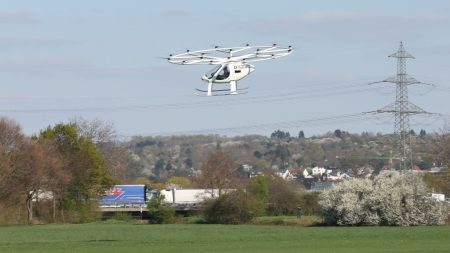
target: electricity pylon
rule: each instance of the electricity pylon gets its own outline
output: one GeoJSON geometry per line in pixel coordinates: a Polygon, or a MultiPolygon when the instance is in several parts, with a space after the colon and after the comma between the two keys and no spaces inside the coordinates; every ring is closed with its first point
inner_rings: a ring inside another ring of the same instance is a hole
{"type": "MultiPolygon", "coordinates": [[[[412,156],[411,149],[411,142],[410,123],[409,119],[410,115],[419,114],[428,114],[428,113],[408,100],[408,86],[414,84],[426,84],[420,82],[406,73],[406,59],[416,59],[412,55],[405,50],[401,41],[400,46],[397,52],[393,53],[388,57],[397,58],[397,74],[382,81],[372,83],[370,84],[386,82],[392,83],[396,85],[396,97],[395,102],[375,111],[378,113],[393,113],[395,118],[394,129],[394,133],[396,136],[396,150],[401,162],[400,167],[401,171],[406,169],[406,162],[408,158],[412,156]]],[[[412,167],[412,160],[411,165],[412,167]]]]}

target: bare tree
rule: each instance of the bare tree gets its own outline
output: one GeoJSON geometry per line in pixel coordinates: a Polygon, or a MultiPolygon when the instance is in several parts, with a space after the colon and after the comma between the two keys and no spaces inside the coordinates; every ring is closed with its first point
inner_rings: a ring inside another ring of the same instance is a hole
{"type": "Polygon", "coordinates": [[[33,217],[33,197],[37,196],[43,187],[44,173],[44,161],[45,157],[40,146],[29,140],[24,140],[19,153],[18,151],[14,158],[14,180],[16,192],[19,196],[24,196],[27,209],[28,224],[31,224],[33,217]]]}
{"type": "Polygon", "coordinates": [[[14,188],[15,184],[11,183],[13,179],[14,173],[13,161],[13,157],[18,150],[20,150],[20,146],[24,139],[21,129],[18,123],[6,118],[0,118],[0,185],[0,199],[4,203],[9,200],[11,200],[14,192],[14,188]]]}
{"type": "Polygon", "coordinates": [[[140,175],[139,167],[134,166],[133,161],[130,157],[131,156],[127,148],[122,144],[118,142],[116,132],[112,123],[103,121],[96,119],[89,121],[82,118],[76,118],[73,122],[76,126],[80,135],[93,141],[106,160],[108,170],[110,173],[113,179],[123,182],[131,181],[132,177],[136,177],[140,175]]]}
{"type": "Polygon", "coordinates": [[[56,223],[56,215],[57,203],[61,211],[62,209],[62,204],[66,191],[67,186],[71,180],[72,176],[65,166],[65,162],[64,159],[58,151],[56,146],[51,141],[42,140],[38,143],[41,147],[46,158],[44,162],[44,186],[46,190],[52,192],[52,210],[53,222],[56,223]]]}
{"type": "Polygon", "coordinates": [[[82,136],[91,139],[95,144],[100,143],[107,143],[114,142],[117,136],[115,131],[114,126],[111,122],[107,122],[97,119],[91,120],[91,121],[81,118],[77,118],[71,121],[77,126],[78,133],[82,136]]]}
{"type": "Polygon", "coordinates": [[[3,148],[3,152],[8,152],[16,148],[18,148],[18,146],[24,138],[20,125],[14,121],[7,118],[0,118],[0,144],[3,148]]]}
{"type": "Polygon", "coordinates": [[[210,155],[208,161],[202,166],[201,171],[201,175],[198,180],[199,186],[209,189],[218,189],[219,197],[224,189],[230,188],[238,186],[240,181],[240,177],[238,172],[237,167],[232,159],[225,153],[219,150],[210,155]]]}
{"type": "MultiPolygon", "coordinates": [[[[64,180],[68,177],[63,169],[63,163],[62,159],[51,145],[50,143],[41,143],[28,139],[24,139],[21,145],[20,151],[15,153],[13,157],[13,169],[10,183],[12,183],[15,190],[14,193],[18,195],[16,199],[24,199],[26,204],[27,212],[27,220],[30,225],[33,220],[33,204],[40,197],[41,193],[49,193],[46,197],[55,196],[55,193],[60,192],[55,186],[67,184],[68,180],[64,180]]],[[[54,215],[55,217],[55,210],[53,210],[54,215]]]]}

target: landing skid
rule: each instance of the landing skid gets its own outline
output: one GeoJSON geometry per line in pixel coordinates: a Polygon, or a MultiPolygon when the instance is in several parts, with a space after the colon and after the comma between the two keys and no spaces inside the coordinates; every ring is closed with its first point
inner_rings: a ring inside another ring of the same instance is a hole
{"type": "Polygon", "coordinates": [[[209,96],[207,94],[207,90],[206,92],[202,91],[200,92],[202,93],[196,92],[195,95],[203,97],[219,96],[231,96],[236,95],[247,94],[247,91],[236,93],[230,93],[229,90],[224,90],[228,92],[219,92],[215,91],[209,96]]]}
{"type": "MultiPolygon", "coordinates": [[[[218,89],[216,90],[212,90],[212,93],[217,92],[228,92],[231,90],[229,89],[218,89]]],[[[201,89],[196,89],[196,91],[204,93],[206,93],[209,91],[201,89]]],[[[245,88],[240,88],[236,91],[241,91],[248,90],[248,87],[243,87],[245,88]]]]}

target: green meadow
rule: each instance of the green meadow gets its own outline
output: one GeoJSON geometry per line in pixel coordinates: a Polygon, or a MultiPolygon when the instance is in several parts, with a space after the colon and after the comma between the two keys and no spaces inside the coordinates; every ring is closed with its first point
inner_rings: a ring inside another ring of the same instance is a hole
{"type": "Polygon", "coordinates": [[[234,252],[353,252],[450,252],[450,226],[430,227],[315,227],[260,225],[211,225],[189,224],[156,225],[138,224],[131,222],[103,222],[99,223],[68,225],[44,225],[0,227],[0,252],[40,252],[44,253],[81,252],[109,253],[116,252],[128,253],[137,252],[234,252]]]}

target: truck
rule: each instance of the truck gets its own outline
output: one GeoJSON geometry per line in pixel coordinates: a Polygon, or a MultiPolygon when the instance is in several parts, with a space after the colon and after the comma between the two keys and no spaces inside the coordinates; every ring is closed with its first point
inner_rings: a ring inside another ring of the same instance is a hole
{"type": "Polygon", "coordinates": [[[144,185],[115,185],[105,193],[105,195],[100,199],[99,206],[103,208],[110,207],[132,207],[145,206],[147,202],[147,187],[144,185]]]}
{"type": "MultiPolygon", "coordinates": [[[[164,196],[164,202],[174,207],[176,211],[181,212],[191,211],[198,210],[200,207],[201,203],[207,200],[212,199],[219,197],[219,189],[178,189],[172,188],[174,189],[168,189],[159,191],[159,194],[164,196]]],[[[222,189],[223,193],[231,192],[234,189],[222,189]]]]}
{"type": "MultiPolygon", "coordinates": [[[[164,202],[172,206],[177,212],[185,212],[198,210],[202,202],[209,199],[217,198],[219,195],[219,189],[178,189],[156,190],[147,189],[147,185],[116,185],[104,193],[106,194],[99,200],[99,210],[103,212],[117,212],[121,211],[132,212],[138,211],[141,213],[146,212],[148,201],[156,196],[160,195],[164,196],[164,202]]],[[[233,191],[229,189],[222,189],[223,193],[233,191]]]]}

